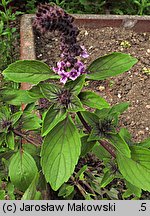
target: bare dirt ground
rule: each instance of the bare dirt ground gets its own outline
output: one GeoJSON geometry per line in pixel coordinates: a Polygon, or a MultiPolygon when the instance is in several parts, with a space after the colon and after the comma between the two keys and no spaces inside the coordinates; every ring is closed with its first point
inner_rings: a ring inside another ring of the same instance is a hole
{"type": "MultiPolygon", "coordinates": [[[[85,46],[87,50],[90,55],[88,59],[84,61],[88,65],[95,59],[105,54],[108,54],[115,51],[119,52],[128,53],[137,58],[138,62],[131,70],[123,74],[116,77],[111,78],[106,81],[92,81],[88,82],[86,88],[90,89],[96,92],[106,99],[111,105],[118,103],[127,101],[130,102],[129,109],[121,116],[120,121],[120,127],[126,127],[132,133],[133,137],[133,141],[138,142],[149,137],[150,133],[150,73],[143,72],[146,70],[150,70],[150,33],[137,33],[130,30],[121,29],[115,28],[108,27],[100,29],[93,29],[95,30],[81,28],[78,38],[80,40],[80,44],[85,46]]],[[[60,59],[59,44],[59,38],[57,33],[49,33],[42,36],[37,34],[36,34],[35,38],[36,50],[37,59],[41,60],[47,63],[51,66],[55,66],[56,62],[60,59]]]]}

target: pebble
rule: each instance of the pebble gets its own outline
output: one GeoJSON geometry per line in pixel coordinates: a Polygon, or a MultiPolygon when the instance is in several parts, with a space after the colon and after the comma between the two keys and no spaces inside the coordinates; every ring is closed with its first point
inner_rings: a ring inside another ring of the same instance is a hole
{"type": "Polygon", "coordinates": [[[146,105],[146,108],[149,109],[150,109],[150,105],[146,105]]]}
{"type": "Polygon", "coordinates": [[[85,36],[87,36],[89,34],[88,31],[85,31],[85,36]]]}
{"type": "Polygon", "coordinates": [[[150,53],[150,49],[147,49],[147,53],[150,53]]]}
{"type": "Polygon", "coordinates": [[[99,91],[101,91],[105,90],[105,87],[104,86],[100,86],[98,87],[99,91]]]}
{"type": "Polygon", "coordinates": [[[148,131],[149,129],[149,127],[144,128],[148,131]]]}
{"type": "Polygon", "coordinates": [[[42,54],[40,54],[37,56],[38,58],[42,57],[42,54]]]}
{"type": "Polygon", "coordinates": [[[146,133],[142,130],[141,130],[137,133],[140,135],[144,135],[146,133]]]}
{"type": "Polygon", "coordinates": [[[93,48],[93,46],[91,46],[90,45],[89,50],[93,48]]]}
{"type": "Polygon", "coordinates": [[[119,92],[118,94],[118,98],[121,98],[121,94],[119,92]]]}
{"type": "Polygon", "coordinates": [[[131,123],[131,126],[134,126],[135,124],[135,122],[133,120],[131,123]]]}

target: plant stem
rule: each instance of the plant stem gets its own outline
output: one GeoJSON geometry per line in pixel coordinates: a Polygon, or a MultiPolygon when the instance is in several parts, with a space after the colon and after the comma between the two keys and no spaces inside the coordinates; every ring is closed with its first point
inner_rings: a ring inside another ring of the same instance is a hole
{"type": "Polygon", "coordinates": [[[97,197],[94,191],[91,187],[86,181],[82,180],[81,181],[89,190],[94,196],[94,200],[97,200],[97,197]]]}
{"type": "Polygon", "coordinates": [[[31,138],[25,136],[27,135],[25,135],[19,131],[15,129],[12,131],[17,135],[21,137],[29,142],[35,146],[38,147],[42,144],[38,142],[31,139],[31,138]]]}
{"type": "MultiPolygon", "coordinates": [[[[104,149],[106,150],[110,153],[112,157],[116,158],[116,156],[113,149],[111,148],[111,144],[104,140],[99,140],[100,145],[104,147],[102,148],[106,148],[104,149]]],[[[91,132],[91,128],[87,123],[80,112],[77,112],[77,114],[81,122],[85,128],[89,133],[91,132]]]]}
{"type": "Polygon", "coordinates": [[[111,144],[105,140],[101,140],[97,141],[99,142],[101,146],[105,148],[105,150],[106,150],[110,153],[112,157],[116,158],[116,156],[113,148],[111,148],[111,144]]]}
{"type": "Polygon", "coordinates": [[[77,114],[81,122],[85,128],[89,133],[91,132],[91,128],[87,123],[80,112],[77,112],[77,114]]]}
{"type": "Polygon", "coordinates": [[[74,183],[84,198],[85,198],[86,192],[82,186],[76,181],[75,182],[75,178],[72,176],[71,175],[71,179],[74,183]]]}

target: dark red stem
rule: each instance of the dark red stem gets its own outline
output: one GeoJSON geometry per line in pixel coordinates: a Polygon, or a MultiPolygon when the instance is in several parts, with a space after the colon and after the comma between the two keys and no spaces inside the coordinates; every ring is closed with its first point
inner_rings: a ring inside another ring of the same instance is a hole
{"type": "Polygon", "coordinates": [[[15,129],[13,130],[14,134],[17,134],[15,135],[19,136],[26,140],[30,143],[36,146],[37,147],[39,147],[41,145],[36,139],[36,141],[32,139],[31,138],[26,136],[26,135],[15,129]]]}

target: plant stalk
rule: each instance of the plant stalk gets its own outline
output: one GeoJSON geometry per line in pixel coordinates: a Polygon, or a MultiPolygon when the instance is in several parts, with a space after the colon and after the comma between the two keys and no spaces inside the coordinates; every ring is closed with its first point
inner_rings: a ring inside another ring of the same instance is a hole
{"type": "Polygon", "coordinates": [[[21,137],[26,140],[32,144],[37,147],[41,146],[41,143],[35,141],[28,137],[25,136],[27,135],[25,135],[19,131],[15,129],[13,131],[16,135],[21,137]]]}

